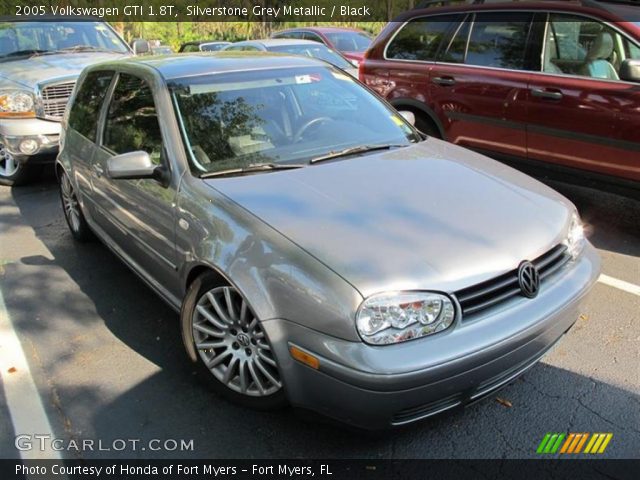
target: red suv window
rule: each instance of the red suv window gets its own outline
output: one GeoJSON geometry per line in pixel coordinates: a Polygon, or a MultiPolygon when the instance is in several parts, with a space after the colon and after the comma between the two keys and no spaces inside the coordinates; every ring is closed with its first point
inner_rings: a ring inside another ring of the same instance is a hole
{"type": "Polygon", "coordinates": [[[476,14],[467,50],[465,64],[521,70],[525,68],[525,54],[528,37],[534,14],[528,13],[502,13],[498,15],[493,13],[476,14]]]}
{"type": "Polygon", "coordinates": [[[449,32],[459,24],[463,17],[462,15],[442,15],[426,18],[420,18],[410,21],[402,28],[388,45],[386,53],[386,58],[391,59],[425,61],[435,60],[441,44],[449,32]]]}

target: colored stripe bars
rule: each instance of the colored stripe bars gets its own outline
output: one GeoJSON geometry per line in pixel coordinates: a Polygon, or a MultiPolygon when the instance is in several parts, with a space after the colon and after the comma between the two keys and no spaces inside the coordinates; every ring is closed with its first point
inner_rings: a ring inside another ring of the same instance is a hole
{"type": "Polygon", "coordinates": [[[547,433],[540,443],[536,451],[539,454],[578,454],[582,453],[589,454],[600,454],[604,453],[613,435],[612,433],[567,433],[547,433]]]}

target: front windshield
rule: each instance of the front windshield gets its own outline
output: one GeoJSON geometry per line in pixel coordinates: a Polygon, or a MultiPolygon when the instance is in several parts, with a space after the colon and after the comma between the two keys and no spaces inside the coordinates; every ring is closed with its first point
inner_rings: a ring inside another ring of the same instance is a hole
{"type": "Polygon", "coordinates": [[[287,53],[312,57],[326,61],[339,68],[353,68],[353,65],[341,56],[337,54],[322,44],[294,44],[290,45],[281,45],[269,47],[269,50],[275,52],[287,53]]]}
{"type": "Polygon", "coordinates": [[[109,27],[103,23],[97,22],[0,22],[0,60],[19,59],[24,56],[62,51],[107,51],[119,53],[127,53],[128,49],[121,39],[117,37],[109,27]]]}
{"type": "Polygon", "coordinates": [[[292,69],[262,70],[185,78],[174,82],[170,85],[187,150],[191,153],[191,166],[196,175],[263,164],[301,164],[330,153],[364,145],[406,145],[420,140],[419,134],[397,114],[349,76],[330,67],[308,67],[292,69]]]}
{"type": "Polygon", "coordinates": [[[333,46],[340,51],[353,52],[363,52],[368,49],[372,41],[372,39],[365,34],[360,32],[350,32],[333,32],[325,33],[325,35],[330,41],[333,46]]]}

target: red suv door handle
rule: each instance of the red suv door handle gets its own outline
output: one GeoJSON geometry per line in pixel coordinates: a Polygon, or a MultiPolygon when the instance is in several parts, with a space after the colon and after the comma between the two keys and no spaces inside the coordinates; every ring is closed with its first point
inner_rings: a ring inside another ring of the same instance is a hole
{"type": "Polygon", "coordinates": [[[455,85],[456,81],[453,77],[450,77],[446,76],[448,77],[434,77],[432,80],[433,83],[443,86],[451,86],[455,85]]]}
{"type": "Polygon", "coordinates": [[[555,90],[551,90],[539,88],[535,88],[530,90],[534,97],[545,99],[554,100],[560,100],[563,98],[563,94],[559,91],[555,90]]]}

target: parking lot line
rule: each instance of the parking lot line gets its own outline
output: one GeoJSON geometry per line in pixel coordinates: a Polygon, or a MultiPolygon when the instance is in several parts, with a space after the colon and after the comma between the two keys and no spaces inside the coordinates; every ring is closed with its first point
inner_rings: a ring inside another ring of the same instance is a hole
{"type": "Polygon", "coordinates": [[[1,376],[7,405],[16,435],[28,435],[33,448],[29,450],[20,450],[21,459],[61,459],[60,453],[49,447],[48,441],[44,450],[40,450],[40,443],[33,435],[48,435],[50,439],[54,438],[52,429],[42,403],[40,396],[30,372],[29,366],[14,327],[7,311],[1,291],[0,292],[0,362],[1,376]]]}
{"type": "Polygon", "coordinates": [[[616,278],[601,274],[598,280],[599,282],[604,284],[624,291],[635,295],[640,296],[640,286],[616,278]]]}

